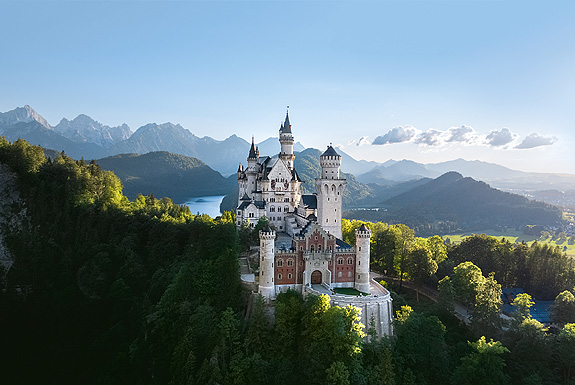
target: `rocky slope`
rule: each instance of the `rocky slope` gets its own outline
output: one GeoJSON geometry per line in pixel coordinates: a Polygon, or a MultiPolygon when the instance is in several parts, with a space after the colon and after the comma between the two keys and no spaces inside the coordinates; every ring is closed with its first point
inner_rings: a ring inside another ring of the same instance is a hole
{"type": "Polygon", "coordinates": [[[6,166],[0,163],[0,264],[6,271],[12,266],[12,258],[10,253],[5,244],[5,237],[8,232],[16,230],[20,227],[25,217],[26,213],[24,208],[17,187],[15,174],[6,166]]]}

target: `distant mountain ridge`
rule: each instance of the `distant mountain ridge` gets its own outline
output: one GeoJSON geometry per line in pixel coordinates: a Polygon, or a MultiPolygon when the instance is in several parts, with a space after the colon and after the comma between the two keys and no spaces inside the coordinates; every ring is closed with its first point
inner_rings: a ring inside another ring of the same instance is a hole
{"type": "MultiPolygon", "coordinates": [[[[0,134],[11,140],[22,138],[32,143],[59,151],[64,151],[73,158],[96,159],[123,153],[134,153],[143,154],[156,151],[166,151],[200,159],[215,170],[226,176],[235,173],[240,162],[245,165],[250,143],[234,134],[223,140],[217,140],[207,136],[200,138],[180,125],[171,123],[156,124],[150,123],[141,127],[133,133],[126,124],[114,127],[106,126],[83,114],[72,120],[63,119],[53,129],[44,118],[28,105],[4,113],[0,113],[0,134]]],[[[487,162],[458,159],[434,164],[423,164],[408,160],[391,160],[381,163],[355,159],[338,149],[342,159],[342,171],[355,175],[358,182],[368,185],[392,186],[404,182],[425,178],[435,178],[449,171],[455,171],[478,180],[482,180],[497,188],[518,192],[530,195],[532,191],[554,189],[562,191],[575,190],[575,175],[521,172],[487,162]]],[[[261,155],[275,156],[279,151],[279,144],[276,138],[270,138],[258,143],[261,155]]],[[[302,151],[306,149],[299,142],[294,145],[294,151],[302,151]]]]}
{"type": "Polygon", "coordinates": [[[189,198],[210,195],[226,195],[238,187],[236,182],[224,177],[218,172],[212,169],[199,159],[171,153],[161,151],[151,152],[143,155],[135,154],[122,154],[100,159],[95,162],[104,169],[112,171],[121,179],[124,186],[124,194],[131,199],[135,199],[138,194],[147,195],[153,194],[157,198],[168,197],[177,203],[182,203],[189,198]]]}
{"type": "Polygon", "coordinates": [[[54,127],[54,131],[76,142],[87,142],[96,144],[101,146],[107,148],[121,141],[129,138],[132,134],[132,132],[127,124],[123,124],[115,127],[104,125],[96,121],[87,115],[81,114],[71,121],[65,118],[62,119],[59,124],[54,127]]]}

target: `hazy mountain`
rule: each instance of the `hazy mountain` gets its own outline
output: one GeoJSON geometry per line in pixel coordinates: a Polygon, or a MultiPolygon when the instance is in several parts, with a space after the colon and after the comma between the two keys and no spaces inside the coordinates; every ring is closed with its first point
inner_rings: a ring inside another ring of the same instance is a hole
{"type": "Polygon", "coordinates": [[[401,182],[418,179],[425,177],[436,177],[440,175],[440,172],[428,169],[426,165],[409,160],[403,160],[399,161],[389,161],[374,168],[366,173],[359,175],[358,180],[364,183],[375,183],[383,185],[387,185],[394,182],[401,182]]]}
{"type": "Polygon", "coordinates": [[[50,129],[51,128],[47,121],[27,104],[23,107],[19,107],[13,110],[4,113],[0,113],[0,127],[10,126],[14,125],[18,123],[24,123],[37,122],[45,128],[50,129]]]}
{"type": "MultiPolygon", "coordinates": [[[[259,143],[255,143],[259,150],[260,155],[270,156],[271,157],[276,155],[280,153],[281,148],[278,137],[271,137],[259,143]]],[[[300,152],[306,149],[300,142],[296,142],[293,147],[293,152],[300,152]]],[[[245,157],[247,159],[247,152],[245,157]]],[[[249,146],[248,149],[249,152],[249,146]]]]}
{"type": "Polygon", "coordinates": [[[156,198],[169,197],[177,203],[180,203],[191,197],[210,195],[225,195],[237,187],[237,181],[224,178],[220,173],[212,169],[203,162],[195,158],[170,153],[161,151],[162,152],[152,152],[144,155],[132,154],[122,154],[100,159],[96,161],[103,169],[111,170],[121,179],[124,186],[124,194],[134,200],[138,194],[146,195],[153,194],[156,198]]]}
{"type": "Polygon", "coordinates": [[[106,148],[111,146],[116,143],[129,138],[133,133],[125,123],[120,126],[112,127],[99,123],[87,115],[81,114],[71,121],[64,118],[54,128],[55,131],[72,140],[78,142],[87,142],[96,144],[106,148]]]}
{"type": "Polygon", "coordinates": [[[29,122],[22,122],[9,126],[0,127],[0,135],[5,137],[10,141],[14,141],[20,138],[24,139],[34,145],[39,145],[45,148],[55,150],[59,152],[63,151],[69,156],[76,159],[84,158],[87,159],[96,159],[102,156],[102,147],[92,143],[81,143],[75,142],[46,127],[36,120],[29,122]]]}
{"type": "Polygon", "coordinates": [[[489,226],[522,226],[528,224],[536,224],[547,225],[559,223],[563,214],[557,207],[541,202],[531,201],[524,197],[494,189],[487,184],[462,175],[455,172],[449,172],[439,177],[388,200],[385,203],[391,216],[408,217],[424,222],[431,223],[437,221],[455,221],[463,228],[489,226]]]}

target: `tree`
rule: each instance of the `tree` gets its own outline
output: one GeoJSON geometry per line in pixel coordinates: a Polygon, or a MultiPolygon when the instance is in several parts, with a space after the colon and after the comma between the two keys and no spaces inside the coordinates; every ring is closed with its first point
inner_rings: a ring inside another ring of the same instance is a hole
{"type": "Polygon", "coordinates": [[[510,351],[499,342],[491,339],[488,343],[483,335],[477,342],[469,343],[473,351],[469,354],[461,359],[461,363],[455,370],[452,377],[452,383],[458,385],[503,385],[509,383],[509,379],[503,370],[505,366],[504,359],[500,356],[510,351]]]}
{"type": "Polygon", "coordinates": [[[459,299],[465,304],[469,306],[474,305],[479,287],[485,279],[480,268],[475,265],[471,262],[462,262],[454,268],[454,272],[451,278],[451,282],[457,297],[459,299]]]}
{"type": "Polygon", "coordinates": [[[552,321],[562,325],[567,323],[571,323],[575,322],[575,296],[570,291],[566,290],[557,295],[553,304],[550,309],[552,321]]]}
{"type": "Polygon", "coordinates": [[[562,379],[566,384],[575,377],[575,323],[569,323],[564,326],[557,338],[557,342],[555,346],[555,359],[556,359],[561,373],[562,379]]]}
{"type": "Polygon", "coordinates": [[[437,271],[438,264],[432,257],[431,251],[427,248],[419,246],[411,250],[406,259],[405,266],[405,270],[408,275],[416,284],[416,294],[417,300],[419,303],[419,289],[422,282],[437,271]]]}
{"type": "Polygon", "coordinates": [[[395,345],[394,356],[398,364],[399,373],[404,373],[409,369],[418,377],[418,383],[440,384],[446,382],[448,364],[447,359],[447,347],[445,341],[445,326],[436,316],[429,316],[413,311],[406,305],[397,316],[395,330],[397,339],[395,345]]]}
{"type": "Polygon", "coordinates": [[[438,265],[442,262],[447,258],[447,247],[445,243],[442,238],[437,235],[432,236],[427,239],[428,248],[431,253],[432,258],[438,265]]]}
{"type": "Polygon", "coordinates": [[[523,320],[531,318],[530,311],[529,309],[535,304],[530,295],[526,293],[519,293],[515,298],[511,304],[517,308],[517,318],[519,322],[523,322],[523,320]]]}
{"type": "Polygon", "coordinates": [[[475,328],[486,330],[494,332],[500,330],[499,326],[501,321],[500,315],[502,302],[501,296],[502,294],[501,285],[497,283],[492,272],[488,277],[483,279],[478,286],[474,307],[471,314],[471,318],[475,328]]]}
{"type": "Polygon", "coordinates": [[[345,364],[341,361],[337,361],[332,363],[330,367],[326,371],[326,379],[325,384],[330,385],[350,385],[349,376],[349,372],[345,364]]]}

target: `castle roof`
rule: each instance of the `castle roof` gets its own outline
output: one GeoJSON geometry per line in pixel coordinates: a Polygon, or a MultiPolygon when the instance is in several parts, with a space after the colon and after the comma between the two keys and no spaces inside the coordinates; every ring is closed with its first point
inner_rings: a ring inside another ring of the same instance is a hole
{"type": "Polygon", "coordinates": [[[264,209],[265,207],[265,202],[263,201],[243,201],[238,208],[238,210],[243,210],[253,204],[256,208],[260,209],[264,209]]]}
{"type": "Polygon", "coordinates": [[[245,201],[251,201],[251,198],[246,194],[248,193],[244,193],[244,194],[240,200],[245,201]]]}
{"type": "Polygon", "coordinates": [[[317,209],[317,196],[315,195],[310,194],[308,195],[302,195],[302,197],[301,198],[304,205],[305,206],[310,209],[317,209]]]}
{"type": "Polygon", "coordinates": [[[364,225],[366,224],[362,224],[359,229],[359,231],[369,231],[369,229],[364,225]]]}
{"type": "Polygon", "coordinates": [[[289,118],[289,112],[286,112],[286,115],[285,122],[282,124],[280,129],[281,133],[292,134],[290,121],[289,118]]]}
{"type": "Polygon", "coordinates": [[[299,176],[297,172],[294,167],[294,169],[292,171],[292,180],[298,182],[302,182],[302,181],[299,176]]]}
{"type": "Polygon", "coordinates": [[[341,157],[331,145],[327,147],[327,149],[321,156],[321,157],[326,156],[332,156],[341,157]]]}
{"type": "Polygon", "coordinates": [[[252,141],[249,153],[248,159],[256,159],[259,157],[256,154],[256,150],[254,142],[254,138],[252,136],[252,141]]]}

